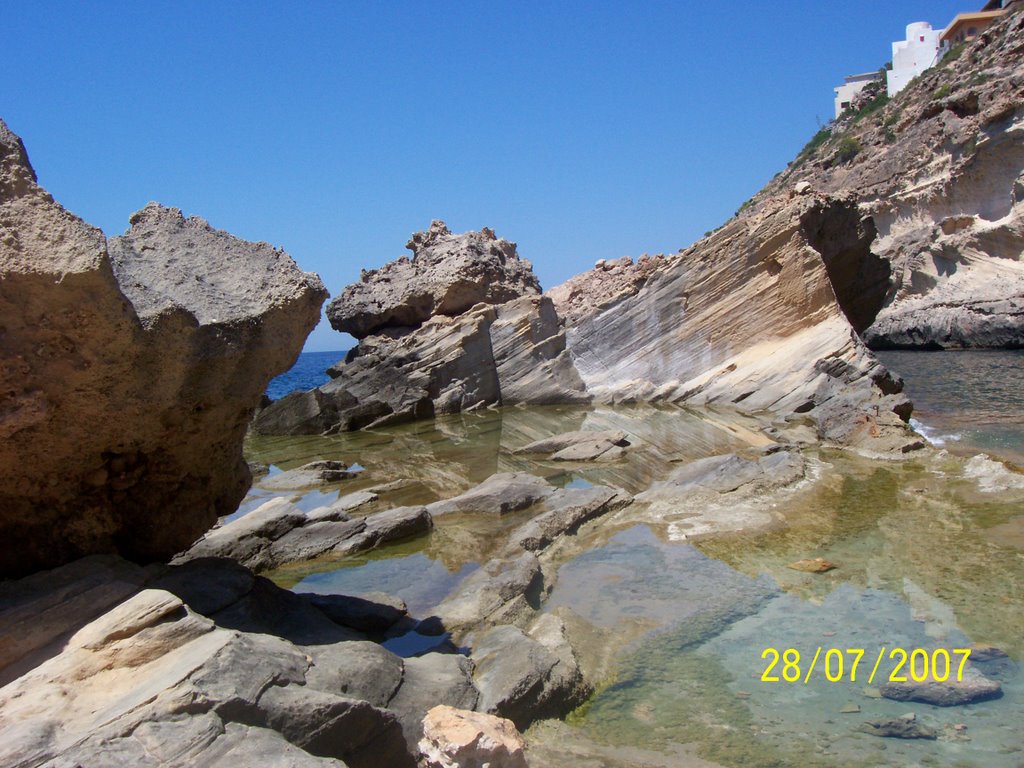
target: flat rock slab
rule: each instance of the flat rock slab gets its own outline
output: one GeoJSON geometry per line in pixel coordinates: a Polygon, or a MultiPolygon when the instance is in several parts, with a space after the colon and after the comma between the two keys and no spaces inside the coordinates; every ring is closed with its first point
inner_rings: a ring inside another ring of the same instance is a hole
{"type": "Polygon", "coordinates": [[[548,455],[557,460],[588,460],[600,457],[604,453],[617,448],[624,448],[630,445],[626,433],[620,430],[582,430],[563,433],[539,440],[515,450],[514,454],[525,455],[548,455]]]}
{"type": "Polygon", "coordinates": [[[316,461],[295,469],[282,472],[265,478],[259,483],[263,489],[274,491],[301,490],[339,482],[355,477],[358,473],[349,471],[348,465],[337,461],[316,461]]]}
{"type": "Polygon", "coordinates": [[[329,521],[341,521],[350,518],[347,513],[376,502],[379,498],[378,494],[364,490],[346,494],[329,505],[317,508],[306,513],[307,519],[312,522],[329,521]]]}
{"type": "Polygon", "coordinates": [[[528,473],[497,473],[467,492],[453,498],[432,503],[426,507],[431,515],[435,516],[454,512],[491,514],[502,515],[527,508],[548,497],[554,492],[555,488],[541,478],[528,473]]]}
{"type": "Polygon", "coordinates": [[[1002,688],[1000,683],[985,676],[972,667],[966,666],[961,680],[951,679],[941,682],[931,679],[920,682],[890,682],[880,687],[881,695],[886,698],[899,701],[916,701],[944,707],[968,704],[1002,697],[1002,688]]]}
{"type": "MultiPolygon", "coordinates": [[[[435,618],[441,623],[439,630],[451,630],[475,625],[514,601],[521,600],[538,605],[543,582],[543,578],[539,561],[533,553],[525,552],[515,557],[493,559],[466,578],[456,593],[445,600],[434,609],[435,618]]],[[[423,631],[432,632],[427,619],[423,631]]]]}
{"type": "Polygon", "coordinates": [[[404,660],[373,641],[348,641],[325,646],[308,646],[304,649],[314,662],[306,674],[306,684],[324,692],[367,701],[376,706],[386,707],[402,684],[404,671],[404,660]]]}
{"type": "Polygon", "coordinates": [[[534,552],[544,549],[560,536],[573,533],[586,522],[621,508],[632,501],[632,496],[619,489],[598,486],[584,489],[559,489],[545,501],[545,511],[515,530],[510,537],[510,544],[534,552]]]}

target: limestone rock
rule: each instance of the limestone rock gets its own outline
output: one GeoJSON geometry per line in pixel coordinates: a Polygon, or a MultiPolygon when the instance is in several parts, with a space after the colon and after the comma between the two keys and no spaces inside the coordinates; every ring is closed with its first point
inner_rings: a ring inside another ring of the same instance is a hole
{"type": "Polygon", "coordinates": [[[543,585],[543,578],[539,562],[533,553],[527,552],[510,557],[493,558],[464,580],[456,594],[447,598],[434,609],[434,613],[444,629],[449,631],[473,626],[499,612],[507,612],[508,605],[518,601],[525,602],[534,608],[538,608],[543,585]]]}
{"type": "Polygon", "coordinates": [[[457,709],[444,705],[438,705],[429,711],[423,721],[423,737],[419,746],[425,768],[467,768],[487,765],[491,768],[528,768],[524,753],[525,742],[510,720],[480,713],[457,709]]]}
{"type": "Polygon", "coordinates": [[[594,269],[576,276],[566,282],[547,291],[545,295],[552,300],[559,314],[571,325],[584,317],[614,305],[620,301],[639,292],[655,272],[671,262],[661,255],[652,257],[644,255],[634,264],[631,258],[627,256],[613,261],[599,260],[594,269]]]}
{"type": "Polygon", "coordinates": [[[1024,33],[1018,12],[1009,12],[968,45],[962,54],[926,71],[884,106],[868,116],[833,126],[830,137],[815,150],[803,154],[761,192],[741,216],[753,216],[801,183],[825,194],[853,193],[874,221],[880,235],[872,249],[891,265],[892,273],[883,308],[864,336],[873,349],[908,348],[1019,347],[1024,341],[1024,197],[1021,182],[1024,166],[1024,116],[1020,108],[1024,95],[1024,33]],[[854,141],[862,148],[851,163],[835,163],[835,151],[840,143],[854,141]]]}
{"type": "Polygon", "coordinates": [[[818,574],[827,572],[836,568],[835,564],[823,558],[802,559],[789,564],[785,567],[795,570],[807,573],[813,573],[818,574]]]}
{"type": "MultiPolygon", "coordinates": [[[[834,434],[848,444],[871,443],[888,433],[905,442],[913,439],[902,420],[909,408],[897,382],[876,362],[856,334],[870,325],[885,301],[891,267],[871,251],[877,228],[850,199],[806,195],[770,201],[759,214],[734,220],[684,252],[664,260],[635,291],[579,312],[567,328],[567,346],[589,394],[599,401],[623,402],[646,401],[728,406],[750,413],[771,413],[783,418],[819,420],[835,400],[842,400],[846,422],[866,413],[872,418],[872,429],[834,434]]],[[[822,426],[824,440],[835,441],[822,426]]]]}
{"type": "Polygon", "coordinates": [[[246,243],[178,211],[151,204],[131,217],[131,229],[112,240],[68,212],[39,187],[21,141],[0,122],[0,322],[5,352],[0,367],[0,463],[6,468],[0,502],[0,577],[20,574],[96,552],[120,552],[141,561],[169,558],[222,516],[235,510],[251,479],[240,448],[249,421],[270,379],[293,364],[327,294],[317,277],[300,271],[287,254],[264,243],[246,243]]]}
{"type": "Polygon", "coordinates": [[[414,234],[406,247],[414,253],[412,259],[404,257],[389,263],[378,270],[364,271],[359,283],[348,286],[328,307],[327,314],[333,328],[361,339],[384,328],[418,326],[435,315],[457,316],[479,303],[500,304],[524,295],[540,293],[540,287],[529,262],[519,260],[515,243],[497,238],[490,229],[456,235],[451,233],[443,222],[435,220],[427,231],[414,234]]]}
{"type": "Polygon", "coordinates": [[[338,482],[356,477],[356,473],[348,471],[348,466],[342,462],[330,460],[318,460],[307,464],[295,469],[282,472],[263,479],[260,486],[267,490],[301,490],[338,482]]]}

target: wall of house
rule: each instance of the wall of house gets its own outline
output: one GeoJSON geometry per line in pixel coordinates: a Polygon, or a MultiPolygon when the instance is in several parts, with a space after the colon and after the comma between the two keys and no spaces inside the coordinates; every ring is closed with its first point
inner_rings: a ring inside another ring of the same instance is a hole
{"type": "Polygon", "coordinates": [[[939,40],[942,30],[934,30],[928,22],[915,22],[906,27],[906,40],[892,42],[892,68],[887,74],[887,91],[890,97],[902,90],[912,79],[936,63],[939,46],[939,40]]]}

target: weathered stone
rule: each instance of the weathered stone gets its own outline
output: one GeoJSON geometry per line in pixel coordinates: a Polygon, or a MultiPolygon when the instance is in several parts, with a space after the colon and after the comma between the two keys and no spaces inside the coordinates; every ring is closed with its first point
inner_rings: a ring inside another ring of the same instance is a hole
{"type": "Polygon", "coordinates": [[[495,514],[502,515],[530,507],[551,495],[555,489],[542,478],[526,473],[499,473],[493,475],[479,485],[461,495],[433,503],[427,506],[427,510],[434,516],[455,512],[495,514]]]}
{"type": "Polygon", "coordinates": [[[470,659],[460,654],[436,653],[427,653],[421,656],[405,659],[405,675],[402,685],[387,707],[399,717],[409,749],[415,751],[418,743],[423,734],[423,718],[430,709],[438,705],[444,705],[471,710],[477,706],[479,694],[472,680],[473,665],[470,659]]]}
{"type": "Polygon", "coordinates": [[[348,465],[338,461],[318,460],[298,468],[267,477],[261,483],[262,488],[275,491],[298,490],[339,482],[356,476],[356,473],[348,471],[348,465]]]}
{"type": "Polygon", "coordinates": [[[500,304],[523,295],[540,293],[540,287],[529,262],[519,260],[515,244],[495,237],[491,230],[453,235],[442,221],[434,221],[428,230],[414,234],[406,247],[414,253],[412,259],[404,257],[389,263],[380,269],[362,273],[360,282],[349,286],[328,306],[327,314],[333,328],[361,339],[378,330],[391,327],[415,327],[436,315],[456,316],[480,303],[500,304]]]}
{"type": "Polygon", "coordinates": [[[619,457],[622,453],[622,449],[631,445],[625,433],[619,430],[603,431],[593,431],[586,430],[565,433],[536,441],[514,451],[517,454],[545,454],[554,460],[575,461],[584,461],[619,457]]]}
{"type": "Polygon", "coordinates": [[[399,724],[393,713],[374,706],[367,702],[294,686],[272,686],[259,698],[260,713],[268,726],[279,732],[290,742],[314,755],[337,757],[353,768],[375,768],[384,765],[400,768],[415,768],[415,760],[408,750],[399,724]]]}
{"type": "Polygon", "coordinates": [[[0,498],[0,577],[21,574],[97,552],[121,552],[139,561],[161,560],[182,549],[241,501],[252,477],[242,455],[242,441],[250,418],[270,379],[292,365],[327,293],[316,276],[301,272],[284,252],[269,245],[243,242],[179,211],[151,204],[131,217],[131,229],[112,240],[66,211],[39,187],[21,141],[0,122],[0,324],[4,329],[4,355],[0,367],[0,463],[6,470],[0,498]]]}
{"type": "Polygon", "coordinates": [[[344,521],[349,519],[347,513],[376,501],[380,498],[377,493],[365,491],[358,491],[344,495],[330,505],[312,510],[306,514],[307,520],[311,522],[332,521],[344,521]]]}
{"type": "Polygon", "coordinates": [[[624,507],[632,501],[632,497],[623,490],[597,486],[592,488],[570,489],[558,489],[545,502],[546,510],[515,530],[510,537],[510,544],[532,551],[538,551],[545,548],[560,536],[573,533],[586,522],[624,507]]]}
{"type": "Polygon", "coordinates": [[[813,573],[818,574],[827,572],[836,568],[835,564],[823,558],[819,557],[810,559],[802,559],[789,564],[785,567],[795,570],[807,573],[813,573]]]}
{"type": "Polygon", "coordinates": [[[859,731],[880,737],[886,737],[906,739],[919,739],[934,740],[938,738],[937,730],[916,721],[915,714],[909,714],[900,717],[879,719],[867,721],[858,728],[859,731]]]}
{"type": "Polygon", "coordinates": [[[525,742],[511,721],[485,714],[458,709],[444,705],[438,705],[429,711],[422,722],[424,735],[419,745],[424,768],[468,768],[472,766],[488,766],[492,768],[528,768],[524,753],[525,742]]]}
{"type": "Polygon", "coordinates": [[[985,676],[969,665],[964,668],[962,679],[958,680],[952,674],[946,681],[940,682],[932,678],[919,682],[908,680],[908,682],[889,682],[881,687],[881,695],[886,698],[901,701],[917,701],[944,707],[963,705],[1002,697],[1002,687],[1000,683],[985,676]]]}
{"type": "Polygon", "coordinates": [[[377,643],[368,641],[350,641],[333,644],[306,648],[314,663],[306,674],[306,684],[314,688],[329,693],[367,701],[375,706],[384,707],[391,701],[403,681],[404,667],[403,660],[377,643]]]}
{"type": "Polygon", "coordinates": [[[529,637],[516,627],[504,625],[492,628],[479,637],[473,648],[472,658],[475,664],[474,681],[480,692],[478,710],[510,719],[520,728],[524,728],[536,719],[562,716],[584,700],[589,692],[577,666],[568,664],[548,647],[529,637]]]}
{"type": "Polygon", "coordinates": [[[235,603],[249,593],[255,584],[255,577],[251,570],[228,558],[199,558],[169,568],[167,572],[148,585],[153,588],[165,590],[177,596],[192,609],[204,615],[209,616],[235,603]]]}
{"type": "Polygon", "coordinates": [[[517,599],[523,599],[535,608],[539,607],[543,578],[539,562],[533,553],[527,552],[513,558],[497,558],[488,562],[465,579],[456,593],[435,607],[433,612],[444,629],[451,630],[475,625],[517,599]]]}

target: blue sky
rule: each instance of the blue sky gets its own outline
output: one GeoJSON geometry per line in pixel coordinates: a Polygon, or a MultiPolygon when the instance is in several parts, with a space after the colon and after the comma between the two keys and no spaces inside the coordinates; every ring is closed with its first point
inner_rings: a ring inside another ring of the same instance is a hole
{"type": "MultiPolygon", "coordinates": [[[[489,226],[518,245],[547,289],[603,258],[677,251],[721,223],[788,162],[832,112],[832,89],[845,75],[880,68],[908,23],[922,19],[944,27],[956,13],[981,6],[940,0],[833,2],[503,2],[61,3],[0,1],[4,32],[0,115],[25,142],[41,182],[67,208],[114,236],[126,229],[129,214],[155,199],[244,238],[282,245],[304,269],[318,272],[334,296],[360,272],[401,255],[409,235],[441,217],[455,232],[489,226]]],[[[351,341],[322,323],[307,343],[307,350],[344,349],[351,341]]]]}

